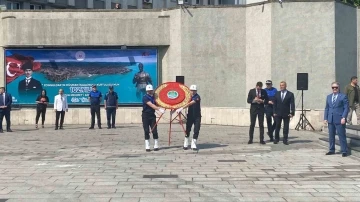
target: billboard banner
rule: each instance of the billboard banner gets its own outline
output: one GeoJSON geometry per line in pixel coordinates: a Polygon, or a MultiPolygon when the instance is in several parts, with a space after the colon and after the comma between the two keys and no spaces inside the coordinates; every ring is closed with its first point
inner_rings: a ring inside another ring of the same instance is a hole
{"type": "Polygon", "coordinates": [[[53,103],[54,96],[58,94],[58,89],[63,89],[68,98],[69,104],[76,105],[85,105],[89,104],[88,97],[89,93],[92,89],[92,85],[97,85],[97,89],[102,92],[103,96],[108,92],[108,87],[112,84],[119,97],[119,104],[141,104],[142,100],[142,96],[146,93],[145,88],[147,84],[152,84],[155,88],[158,84],[158,60],[157,49],[153,48],[148,48],[144,49],[62,49],[5,49],[6,85],[6,90],[13,95],[13,104],[36,104],[35,101],[38,95],[45,89],[50,100],[50,103],[53,103]]]}

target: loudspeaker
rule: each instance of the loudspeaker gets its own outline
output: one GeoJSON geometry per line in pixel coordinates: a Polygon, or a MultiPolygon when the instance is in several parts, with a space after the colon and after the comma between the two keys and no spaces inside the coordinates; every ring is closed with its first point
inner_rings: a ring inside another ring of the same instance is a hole
{"type": "Polygon", "coordinates": [[[297,73],[297,90],[308,90],[308,73],[297,73]]]}
{"type": "Polygon", "coordinates": [[[183,80],[185,80],[184,76],[176,76],[176,82],[183,84],[186,82],[183,80]]]}

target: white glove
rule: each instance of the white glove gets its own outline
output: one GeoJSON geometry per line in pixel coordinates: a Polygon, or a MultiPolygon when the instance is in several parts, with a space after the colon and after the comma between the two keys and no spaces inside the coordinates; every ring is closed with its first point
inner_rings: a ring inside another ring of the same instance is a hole
{"type": "Polygon", "coordinates": [[[177,108],[176,112],[179,113],[184,109],[182,107],[178,109],[177,108]]]}
{"type": "Polygon", "coordinates": [[[159,108],[158,112],[159,111],[162,115],[163,114],[165,113],[165,109],[163,108],[159,108]]]}

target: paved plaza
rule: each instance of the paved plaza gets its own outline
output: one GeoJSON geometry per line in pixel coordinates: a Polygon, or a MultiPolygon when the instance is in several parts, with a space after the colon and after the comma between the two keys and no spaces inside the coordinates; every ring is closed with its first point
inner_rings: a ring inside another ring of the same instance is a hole
{"type": "Polygon", "coordinates": [[[161,151],[145,152],[142,127],[138,124],[120,126],[116,129],[88,130],[88,126],[65,126],[65,130],[54,131],[52,125],[38,131],[29,126],[13,128],[14,133],[0,134],[0,201],[84,201],[88,202],[95,201],[143,202],[148,201],[160,202],[165,201],[203,202],[223,201],[360,201],[360,160],[354,156],[343,158],[340,154],[326,157],[327,148],[318,144],[319,134],[301,131],[290,131],[290,145],[268,143],[264,145],[258,144],[258,128],[253,145],[248,145],[248,128],[242,127],[203,125],[201,129],[198,143],[199,151],[183,151],[182,146],[184,136],[179,125],[174,125],[171,146],[168,146],[168,125],[159,125],[161,151]]]}

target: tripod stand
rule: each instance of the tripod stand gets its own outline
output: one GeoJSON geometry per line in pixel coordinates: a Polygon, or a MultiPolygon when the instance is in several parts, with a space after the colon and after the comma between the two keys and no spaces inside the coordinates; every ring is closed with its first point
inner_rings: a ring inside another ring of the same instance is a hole
{"type": "Polygon", "coordinates": [[[299,129],[306,130],[306,127],[309,126],[310,126],[312,130],[315,130],[311,124],[306,117],[304,113],[304,103],[303,105],[304,98],[303,91],[305,90],[302,90],[301,98],[302,100],[301,113],[299,121],[297,124],[296,128],[294,129],[299,131],[299,129]]]}

